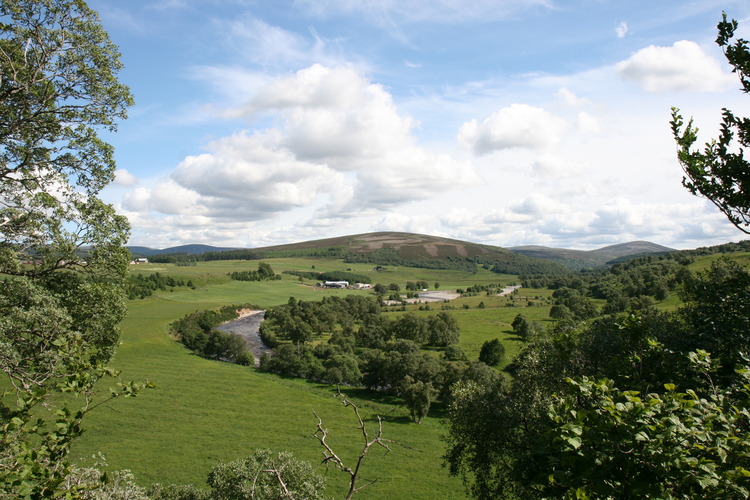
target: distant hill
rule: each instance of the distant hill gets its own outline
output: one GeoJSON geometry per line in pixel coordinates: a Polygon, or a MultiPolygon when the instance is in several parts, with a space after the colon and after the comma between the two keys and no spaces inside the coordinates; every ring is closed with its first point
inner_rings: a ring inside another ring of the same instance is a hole
{"type": "Polygon", "coordinates": [[[199,244],[188,244],[190,245],[185,245],[161,249],[156,249],[140,246],[126,246],[134,256],[148,257],[156,255],[175,254],[181,254],[198,255],[210,252],[221,252],[235,249],[230,247],[217,247],[199,244]]]}
{"type": "MultiPolygon", "coordinates": [[[[309,257],[341,259],[349,263],[369,263],[385,266],[399,265],[435,269],[453,269],[473,272],[480,266],[498,273],[513,274],[544,273],[563,273],[568,271],[564,266],[553,262],[532,258],[498,247],[427,235],[396,232],[377,232],[250,249],[220,249],[203,245],[189,245],[140,254],[156,262],[178,262],[186,260],[186,254],[191,251],[190,260],[253,260],[278,257],[309,257]]],[[[142,251],[142,247],[133,247],[133,252],[142,251]]]]}
{"type": "Polygon", "coordinates": [[[238,259],[253,260],[276,257],[326,257],[343,259],[347,262],[367,262],[380,265],[406,265],[414,267],[471,270],[481,266],[503,273],[513,274],[563,272],[567,269],[589,269],[614,261],[650,254],[659,254],[675,250],[642,240],[609,246],[595,250],[586,251],[538,246],[521,246],[508,249],[500,247],[428,235],[399,232],[375,232],[249,249],[230,248],[196,244],[173,247],[159,250],[141,246],[128,247],[135,256],[152,258],[167,262],[183,260],[186,254],[197,260],[231,260],[238,259]]]}
{"type": "Polygon", "coordinates": [[[395,232],[376,232],[295,243],[254,249],[254,251],[267,253],[302,252],[313,250],[335,249],[350,254],[361,256],[386,253],[397,254],[400,258],[408,260],[485,257],[494,259],[509,260],[514,260],[513,253],[503,248],[434,236],[411,233],[395,232]]]}
{"type": "Polygon", "coordinates": [[[609,246],[594,250],[586,251],[538,246],[521,246],[508,248],[512,251],[530,257],[545,259],[560,263],[574,269],[585,269],[597,267],[610,263],[651,254],[660,254],[677,251],[671,248],[645,241],[634,241],[609,246]]]}
{"type": "Polygon", "coordinates": [[[515,253],[501,247],[421,234],[397,232],[376,232],[260,248],[253,250],[271,256],[308,255],[324,256],[328,255],[343,258],[345,262],[364,262],[382,265],[402,265],[414,267],[474,271],[481,266],[499,273],[515,274],[567,272],[566,268],[557,263],[542,260],[515,253]]]}

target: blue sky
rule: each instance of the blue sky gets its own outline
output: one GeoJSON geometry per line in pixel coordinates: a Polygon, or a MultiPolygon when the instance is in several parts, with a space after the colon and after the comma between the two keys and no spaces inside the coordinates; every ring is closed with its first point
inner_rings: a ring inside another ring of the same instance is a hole
{"type": "Polygon", "coordinates": [[[116,134],[106,138],[117,148],[118,180],[102,194],[132,223],[131,244],[162,248],[186,243],[255,247],[375,231],[418,232],[502,246],[531,244],[586,249],[634,240],[647,240],[677,248],[692,248],[744,238],[708,201],[691,196],[681,185],[682,177],[668,123],[671,105],[694,117],[706,141],[716,135],[722,106],[748,116],[748,102],[714,42],[722,10],[740,21],[740,34],[750,39],[750,3],[743,1],[540,0],[90,0],[120,51],[125,68],[119,78],[132,89],[137,104],[116,134]]]}

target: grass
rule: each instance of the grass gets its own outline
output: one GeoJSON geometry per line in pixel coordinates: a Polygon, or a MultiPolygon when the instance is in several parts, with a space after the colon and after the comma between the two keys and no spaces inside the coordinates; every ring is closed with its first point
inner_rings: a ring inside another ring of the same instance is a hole
{"type": "MultiPolygon", "coordinates": [[[[259,373],[255,369],[206,360],[193,355],[166,335],[169,323],[191,312],[236,303],[252,303],[264,308],[286,302],[291,295],[302,300],[318,300],[327,295],[372,294],[368,291],[316,290],[310,286],[315,280],[298,280],[297,276],[284,275],[281,280],[265,282],[231,281],[228,272],[257,269],[258,261],[218,261],[184,267],[167,264],[137,265],[130,269],[138,274],[156,272],[195,282],[197,289],[182,287],[128,303],[128,315],[123,324],[123,342],[112,364],[126,380],[151,380],[158,386],[132,399],[117,400],[95,410],[85,421],[86,433],[76,444],[72,455],[86,458],[100,451],[106,455],[110,469],[131,469],[142,485],[178,483],[203,484],[213,464],[248,456],[257,448],[291,451],[298,457],[318,464],[322,448],[312,436],[317,422],[312,411],[319,413],[330,433],[330,443],[351,463],[362,448],[362,437],[351,409],[343,407],[330,386],[259,373]]],[[[379,480],[357,496],[364,499],[397,498],[466,498],[463,485],[442,467],[443,439],[447,429],[442,408],[434,406],[430,415],[420,425],[410,423],[407,411],[392,398],[354,389],[347,391],[360,407],[373,431],[375,414],[385,415],[384,436],[402,443],[410,448],[395,447],[389,454],[374,448],[367,457],[363,477],[379,480]]],[[[406,306],[417,314],[435,314],[447,307],[461,326],[461,346],[472,361],[477,359],[482,342],[498,337],[506,347],[506,365],[521,349],[523,344],[512,332],[511,323],[518,313],[547,325],[551,291],[523,289],[511,297],[489,296],[483,293],[445,303],[406,306]]],[[[266,260],[278,274],[285,270],[348,271],[371,275],[373,283],[398,283],[404,289],[407,281],[424,280],[445,290],[468,287],[475,284],[513,284],[518,278],[479,269],[476,273],[396,267],[374,272],[372,264],[349,264],[333,259],[283,258],[266,260]]],[[[327,472],[329,496],[340,496],[346,488],[346,476],[333,468],[327,472]]],[[[703,265],[699,258],[694,267],[703,265]]]]}
{"type": "MultiPolygon", "coordinates": [[[[135,272],[155,272],[200,280],[199,289],[180,288],[141,300],[130,301],[123,326],[122,344],[112,364],[126,380],[151,380],[158,386],[132,399],[116,400],[93,411],[85,422],[86,433],[76,443],[72,456],[84,458],[102,451],[112,470],[130,469],[144,486],[155,482],[204,484],[211,467],[218,462],[249,456],[257,447],[291,451],[300,458],[319,463],[321,447],[312,436],[316,424],[313,409],[320,415],[330,432],[330,442],[351,464],[363,445],[353,413],[335,398],[335,390],[329,386],[258,373],[254,369],[206,360],[193,355],[167,336],[168,323],[190,312],[232,303],[247,302],[265,306],[287,301],[290,294],[305,300],[317,300],[327,293],[347,294],[352,291],[315,291],[291,279],[267,282],[233,282],[223,278],[227,269],[253,269],[257,266],[206,263],[191,268],[159,265],[140,266],[135,272]]],[[[359,495],[363,499],[398,498],[466,498],[462,484],[441,466],[446,428],[438,411],[418,425],[410,423],[406,409],[365,391],[351,391],[373,431],[375,413],[387,416],[383,435],[409,447],[394,446],[392,453],[373,448],[367,459],[362,477],[379,480],[359,495]]],[[[339,496],[346,488],[346,475],[331,468],[327,475],[330,495],[339,496]]],[[[460,281],[462,276],[439,273],[440,281],[447,277],[460,281]]],[[[470,315],[465,315],[464,324],[477,323],[470,315]]],[[[412,272],[394,273],[401,280],[412,272]]]]}
{"type": "MultiPolygon", "coordinates": [[[[86,432],[73,449],[74,456],[87,457],[97,452],[105,453],[111,469],[130,469],[144,486],[155,482],[204,484],[211,467],[217,463],[247,456],[257,448],[292,451],[298,457],[315,463],[319,461],[321,447],[312,436],[316,423],[313,408],[331,431],[330,443],[351,462],[359,451],[361,440],[353,413],[336,399],[334,389],[328,386],[258,373],[254,369],[200,359],[166,337],[165,328],[169,321],[193,309],[198,303],[179,303],[153,298],[131,303],[128,316],[123,325],[123,344],[112,365],[121,370],[125,379],[150,379],[158,385],[155,389],[145,391],[134,399],[117,400],[92,412],[86,422],[86,432]]],[[[462,487],[457,479],[449,477],[440,465],[442,450],[440,439],[445,427],[435,418],[428,418],[420,425],[408,423],[407,412],[400,407],[359,398],[359,402],[372,430],[374,412],[387,415],[384,436],[407,444],[411,449],[395,447],[392,454],[373,449],[367,461],[364,477],[379,478],[378,484],[363,492],[362,498],[382,498],[406,495],[412,498],[433,498],[408,470],[419,471],[419,481],[445,498],[464,498],[462,487]]],[[[328,472],[329,492],[334,495],[345,488],[345,475],[332,469],[328,472]]]]}

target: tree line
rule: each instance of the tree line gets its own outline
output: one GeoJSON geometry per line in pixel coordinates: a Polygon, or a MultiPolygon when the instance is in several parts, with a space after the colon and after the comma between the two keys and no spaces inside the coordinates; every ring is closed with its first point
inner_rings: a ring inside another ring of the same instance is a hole
{"type": "MultiPolygon", "coordinates": [[[[391,320],[382,314],[378,301],[374,298],[350,295],[344,298],[334,296],[325,298],[321,301],[299,301],[291,297],[287,304],[270,308],[261,327],[261,337],[266,344],[274,347],[274,355],[260,358],[260,369],[284,376],[299,377],[334,384],[365,387],[369,389],[394,395],[402,399],[415,422],[420,422],[427,414],[432,403],[438,400],[446,402],[450,395],[450,387],[459,380],[472,380],[481,385],[499,377],[498,373],[483,362],[468,363],[465,355],[458,345],[460,338],[460,330],[455,319],[449,313],[443,312],[430,316],[418,316],[408,312],[391,320]],[[329,335],[328,341],[313,346],[311,340],[329,335]],[[429,350],[443,352],[441,357],[431,354],[429,350]]],[[[495,346],[494,357],[487,353],[486,360],[494,364],[501,362],[504,353],[495,346]]]]}
{"type": "Polygon", "coordinates": [[[225,361],[247,366],[254,364],[255,360],[253,355],[248,349],[245,341],[240,335],[215,329],[220,325],[238,318],[240,309],[259,309],[255,306],[247,304],[243,305],[228,305],[215,310],[199,311],[188,315],[170,324],[170,331],[183,345],[197,354],[207,358],[225,361]]]}

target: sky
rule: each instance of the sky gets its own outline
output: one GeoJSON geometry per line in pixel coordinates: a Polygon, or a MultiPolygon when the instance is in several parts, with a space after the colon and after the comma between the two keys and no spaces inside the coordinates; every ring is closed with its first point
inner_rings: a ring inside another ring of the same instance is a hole
{"type": "Polygon", "coordinates": [[[161,248],[193,243],[250,248],[377,231],[413,232],[500,246],[539,245],[587,250],[640,239],[682,250],[746,239],[709,201],[691,195],[681,184],[682,174],[669,124],[671,106],[696,122],[702,143],[717,136],[723,106],[747,117],[750,102],[714,40],[722,11],[740,22],[739,35],[750,39],[750,1],[742,0],[131,0],[89,0],[122,56],[121,82],[129,86],[137,102],[116,134],[104,136],[116,148],[116,180],[101,195],[132,223],[130,244],[161,248]]]}

